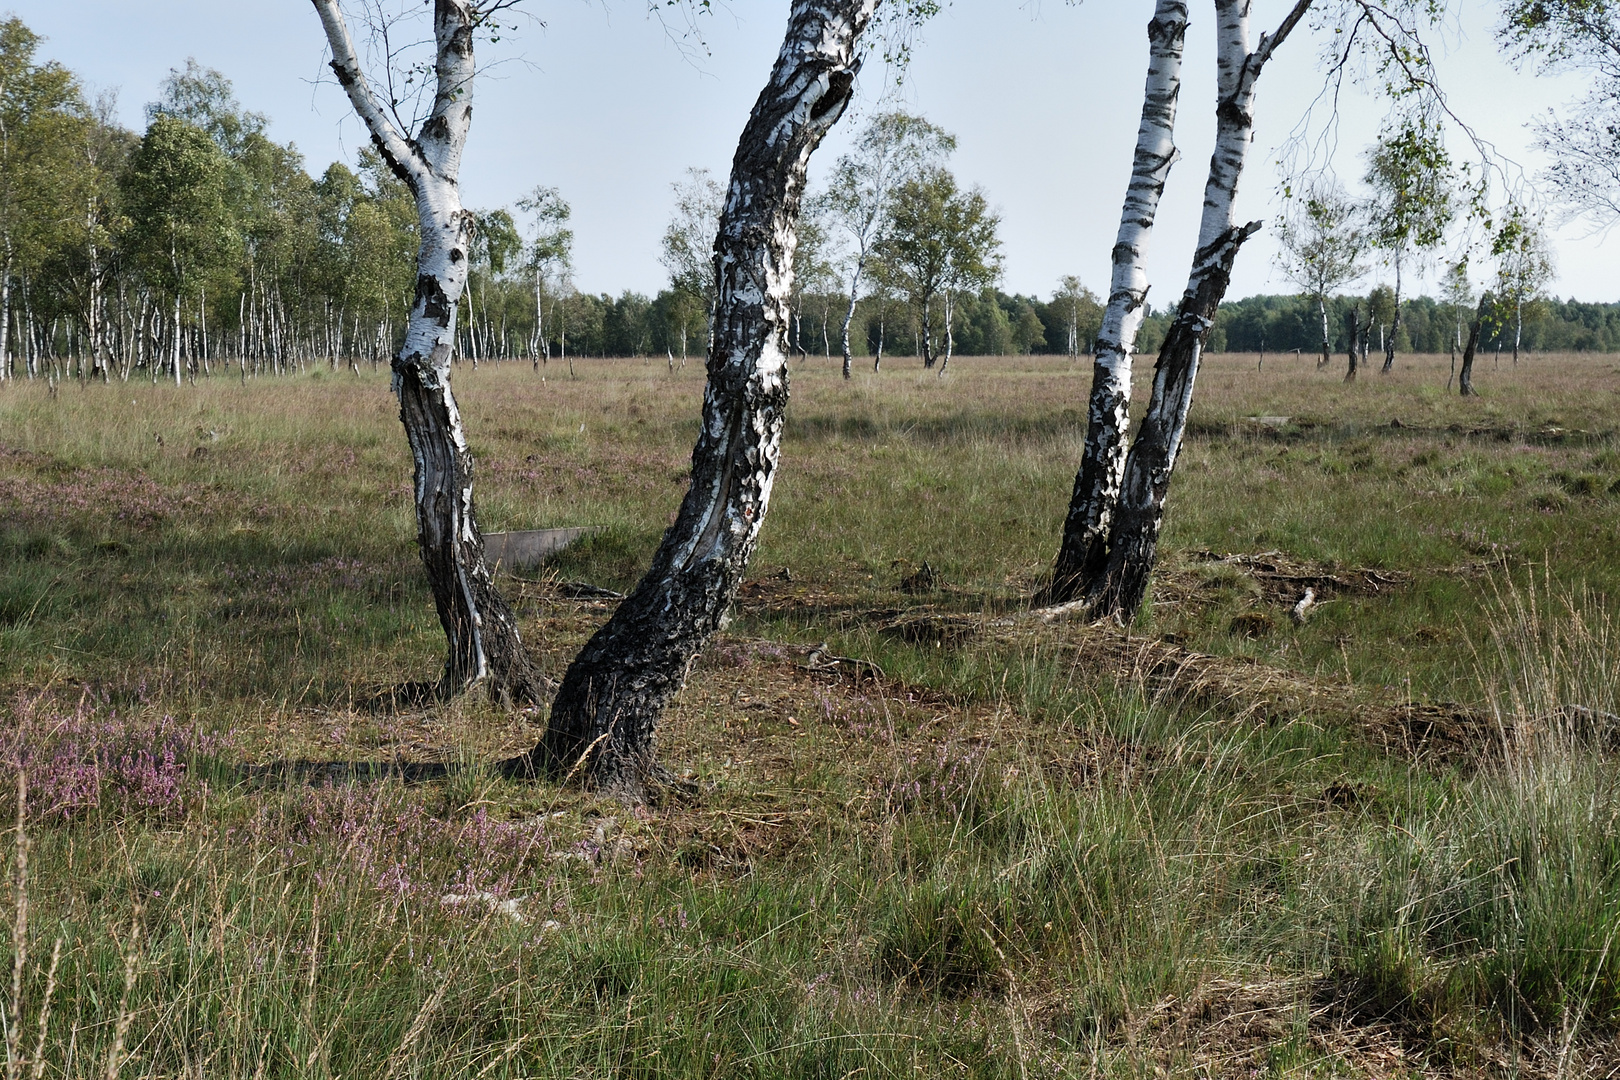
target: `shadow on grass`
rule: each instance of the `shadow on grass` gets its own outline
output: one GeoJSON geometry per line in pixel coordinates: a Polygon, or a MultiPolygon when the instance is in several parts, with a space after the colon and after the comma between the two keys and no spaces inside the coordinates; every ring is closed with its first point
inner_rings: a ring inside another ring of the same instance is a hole
{"type": "Polygon", "coordinates": [[[441,780],[465,771],[465,766],[444,763],[397,761],[388,762],[295,760],[291,761],[238,765],[235,770],[236,778],[256,787],[286,786],[293,784],[312,786],[334,786],[347,783],[366,783],[397,779],[408,785],[441,780]]]}

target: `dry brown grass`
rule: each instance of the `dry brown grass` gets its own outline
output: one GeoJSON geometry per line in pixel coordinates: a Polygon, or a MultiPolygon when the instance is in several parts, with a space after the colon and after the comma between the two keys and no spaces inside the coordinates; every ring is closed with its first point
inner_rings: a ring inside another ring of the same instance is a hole
{"type": "MultiPolygon", "coordinates": [[[[1087,368],[1057,358],[957,358],[942,380],[901,359],[846,384],[825,360],[796,365],[781,477],[760,551],[730,627],[705,655],[662,727],[663,761],[697,786],[639,817],[569,787],[508,785],[475,768],[533,743],[544,719],[469,700],[431,708],[376,707],[380,691],[434,673],[442,645],[413,550],[405,452],[383,378],[341,374],[243,386],[7,388],[0,396],[0,503],[7,516],[0,609],[7,693],[234,728],[235,761],[406,761],[451,765],[450,778],[378,795],[448,837],[477,819],[542,831],[564,858],[526,871],[514,889],[554,937],[517,938],[418,898],[385,908],[366,882],[338,891],[346,840],[310,831],[329,795],[228,784],[177,818],[99,820],[44,834],[36,933],[71,928],[56,1017],[95,1014],[107,1059],[126,957],[104,928],[129,925],[134,884],[179,864],[199,906],[183,929],[238,964],[262,939],[366,942],[343,962],[380,961],[373,987],[290,950],[262,962],[302,995],[285,1009],[195,974],[161,992],[142,968],[128,1033],[149,1075],[192,1052],[160,1020],[171,1007],[233,1003],[244,1063],[407,1058],[446,1075],[719,1075],[909,1071],[987,1075],[1498,1075],[1505,1061],[1553,1074],[1570,1029],[1569,1076],[1612,1062],[1613,1013],[1531,1025],[1491,995],[1520,940],[1470,915],[1520,879],[1471,877],[1497,844],[1479,817],[1549,729],[1556,704],[1516,700],[1488,629],[1508,618],[1495,587],[1536,567],[1544,594],[1582,594],[1597,620],[1620,582],[1614,361],[1588,355],[1481,364],[1478,400],[1445,395],[1446,358],[1419,357],[1348,387],[1308,358],[1211,356],[1203,374],[1150,611],[1130,629],[1031,619],[1023,608],[1049,561],[1080,446],[1087,368]],[[432,971],[389,950],[458,931],[463,949],[432,971]],[[386,997],[395,1027],[344,1026],[345,1007],[386,997]],[[1450,907],[1445,875],[1477,884],[1474,909],[1450,907]],[[1287,613],[1306,585],[1323,601],[1302,627],[1287,613]],[[1393,1014],[1351,1007],[1374,987],[1393,1014]],[[228,830],[252,827],[255,846],[238,853],[228,830]],[[1432,913],[1411,939],[1398,912],[1432,913]]],[[[612,605],[565,598],[560,580],[630,585],[683,494],[702,376],[635,360],[585,361],[577,379],[513,364],[457,369],[486,528],[603,524],[607,531],[540,572],[503,581],[543,669],[556,676],[612,605]]],[[[1607,824],[1545,811],[1544,832],[1600,883],[1607,824]]],[[[1568,797],[1611,808],[1607,736],[1583,733],[1568,797]]],[[[1566,917],[1551,879],[1526,892],[1549,927],[1566,917]]],[[[436,885],[462,868],[437,846],[414,868],[436,885]]],[[[1569,967],[1596,988],[1614,981],[1590,956],[1569,967]]],[[[1520,634],[1506,653],[1546,651],[1551,637],[1520,634]]],[[[148,955],[189,956],[178,928],[148,955]]],[[[1597,677],[1555,680],[1540,672],[1564,699],[1597,677]]]]}

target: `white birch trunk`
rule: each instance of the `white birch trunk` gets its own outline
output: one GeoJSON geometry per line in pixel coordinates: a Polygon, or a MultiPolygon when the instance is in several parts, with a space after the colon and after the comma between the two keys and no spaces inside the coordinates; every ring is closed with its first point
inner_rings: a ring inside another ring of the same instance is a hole
{"type": "MultiPolygon", "coordinates": [[[[1159,0],[1148,27],[1149,57],[1142,112],[1132,167],[1113,253],[1109,297],[1096,343],[1086,440],[1051,581],[1042,599],[1049,604],[1074,600],[1106,567],[1107,539],[1125,467],[1131,384],[1132,353],[1144,315],[1148,285],[1144,259],[1163,189],[1178,155],[1173,139],[1188,13],[1186,0],[1159,0]]],[[[1077,313],[1072,324],[1071,338],[1077,337],[1077,313]]]]}
{"type": "Polygon", "coordinates": [[[1396,339],[1401,323],[1402,285],[1402,266],[1403,262],[1401,251],[1396,251],[1394,260],[1395,278],[1393,315],[1387,336],[1383,335],[1383,329],[1381,325],[1381,335],[1385,358],[1380,374],[1387,374],[1392,371],[1396,354],[1396,339]]]}
{"type": "Polygon", "coordinates": [[[11,265],[10,246],[8,240],[6,257],[0,267],[0,380],[10,379],[12,371],[10,343],[12,298],[11,287],[11,265]]]}
{"type": "Polygon", "coordinates": [[[866,257],[863,245],[862,252],[857,258],[851,278],[849,298],[841,329],[842,357],[843,361],[842,372],[843,378],[847,380],[852,377],[852,354],[850,334],[851,325],[857,309],[859,287],[866,257]]]}
{"type": "Polygon", "coordinates": [[[879,318],[879,329],[877,347],[874,354],[873,370],[876,375],[880,370],[885,341],[886,321],[886,306],[880,307],[879,318]]]}
{"type": "Polygon", "coordinates": [[[1304,16],[1312,0],[1299,0],[1274,35],[1263,35],[1255,52],[1248,50],[1250,0],[1215,0],[1218,84],[1216,142],[1207,177],[1198,246],[1180,308],[1159,354],[1148,411],[1128,455],[1109,543],[1107,571],[1086,589],[1093,613],[1131,618],[1141,603],[1154,562],[1170,480],[1181,447],[1199,365],[1238,251],[1260,222],[1239,226],[1234,219],[1235,199],[1252,136],[1255,84],[1271,55],[1304,16]]]}
{"type": "Polygon", "coordinates": [[[1322,338],[1322,358],[1318,366],[1318,371],[1332,362],[1331,348],[1331,334],[1324,294],[1318,293],[1318,301],[1322,338]]]}
{"type": "Polygon", "coordinates": [[[436,94],[430,116],[409,140],[395,128],[366,81],[336,0],[313,0],[332,52],[332,68],[387,164],[412,189],[418,213],[419,241],[416,288],[404,341],[393,362],[393,386],[413,455],[419,544],[448,646],[447,665],[435,691],[442,698],[486,682],[492,696],[541,704],[546,683],[532,668],[519,637],[516,618],[494,586],[473,510],[473,460],[450,384],[450,361],[455,335],[455,313],[467,280],[469,243],[468,220],[459,196],[459,168],[470,125],[473,64],[473,12],[467,0],[434,0],[436,94]]]}
{"type": "Polygon", "coordinates": [[[181,302],[178,289],[175,296],[172,313],[172,331],[173,337],[170,350],[174,381],[177,387],[183,385],[181,365],[181,302]]]}
{"type": "Polygon", "coordinates": [[[1513,350],[1513,365],[1516,367],[1519,358],[1522,335],[1523,311],[1523,302],[1522,296],[1516,299],[1515,312],[1515,336],[1513,350]]]}
{"type": "Polygon", "coordinates": [[[643,796],[645,782],[661,775],[655,763],[655,727],[664,706],[681,687],[695,658],[719,626],[742,580],[767,511],[778,464],[788,392],[788,326],[800,208],[810,156],[847,106],[859,64],[856,43],[878,0],[794,0],[780,53],[739,140],[714,250],[716,291],[701,435],[693,451],[690,489],[641,582],[573,661],[553,703],[545,741],[509,765],[516,772],[570,772],[584,761],[589,782],[633,799],[643,796]]]}

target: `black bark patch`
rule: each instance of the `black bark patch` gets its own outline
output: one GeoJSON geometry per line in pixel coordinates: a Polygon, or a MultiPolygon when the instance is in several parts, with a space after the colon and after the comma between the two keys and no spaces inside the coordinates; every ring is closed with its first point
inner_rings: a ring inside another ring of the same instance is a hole
{"type": "Polygon", "coordinates": [[[448,326],[452,310],[447,296],[436,276],[423,273],[418,276],[416,290],[416,301],[422,305],[424,316],[440,327],[448,326]]]}
{"type": "Polygon", "coordinates": [[[447,139],[449,135],[449,129],[447,121],[441,116],[434,116],[424,123],[418,135],[418,139],[431,139],[440,140],[447,139]]]}
{"type": "Polygon", "coordinates": [[[848,99],[854,80],[854,74],[848,71],[836,71],[829,76],[829,90],[811,107],[811,120],[820,120],[834,109],[843,105],[848,99]]]}

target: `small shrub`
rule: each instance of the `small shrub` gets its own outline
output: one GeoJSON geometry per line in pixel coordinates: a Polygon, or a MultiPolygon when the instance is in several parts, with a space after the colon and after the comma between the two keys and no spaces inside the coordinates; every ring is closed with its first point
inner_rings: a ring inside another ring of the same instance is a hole
{"type": "Polygon", "coordinates": [[[1579,498],[1595,497],[1604,494],[1608,489],[1609,485],[1606,477],[1591,473],[1575,473],[1560,471],[1552,477],[1562,490],[1572,497],[1579,498]]]}
{"type": "Polygon", "coordinates": [[[975,907],[968,896],[959,889],[930,883],[917,886],[890,920],[879,937],[879,964],[886,974],[915,987],[935,991],[949,998],[961,998],[980,991],[998,989],[1003,978],[1002,965],[988,934],[995,932],[990,922],[975,907]]]}
{"type": "Polygon", "coordinates": [[[16,726],[0,735],[0,761],[26,778],[30,815],[38,821],[68,822],[97,812],[117,818],[139,817],[178,818],[208,792],[206,763],[231,746],[231,736],[180,724],[167,715],[121,713],[82,705],[71,713],[52,712],[27,701],[15,704],[16,726]]]}

